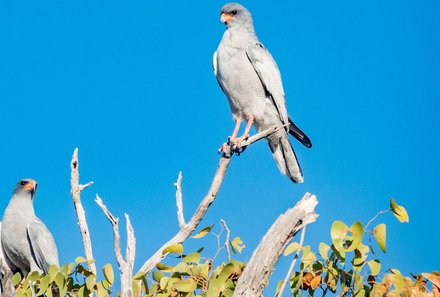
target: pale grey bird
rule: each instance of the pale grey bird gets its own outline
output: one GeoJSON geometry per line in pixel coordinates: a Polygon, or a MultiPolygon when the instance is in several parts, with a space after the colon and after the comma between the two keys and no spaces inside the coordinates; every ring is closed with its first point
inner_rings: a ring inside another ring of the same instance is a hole
{"type": "MultiPolygon", "coordinates": [[[[287,113],[285,97],[280,73],[274,60],[269,52],[258,39],[255,32],[251,15],[249,11],[241,5],[236,3],[228,3],[221,10],[221,22],[225,23],[227,28],[217,50],[214,54],[213,61],[214,72],[221,88],[225,94],[229,102],[235,124],[230,140],[236,147],[240,147],[241,142],[248,137],[251,126],[254,125],[257,131],[261,131],[276,125],[287,125],[286,129],[278,131],[268,137],[269,145],[280,171],[285,174],[293,181],[299,183],[303,182],[303,176],[294,151],[288,137],[288,132],[309,149],[312,145],[310,139],[292,122],[287,113]],[[247,121],[243,135],[237,139],[238,132],[242,121],[247,121]]],[[[225,151],[225,143],[221,149],[225,151]]]]}
{"type": "Polygon", "coordinates": [[[17,183],[11,199],[3,215],[1,233],[1,242],[6,261],[8,265],[14,273],[20,272],[24,278],[30,271],[47,272],[52,264],[59,266],[58,254],[55,242],[51,233],[42,221],[36,216],[34,211],[33,200],[37,187],[37,181],[30,179],[23,179],[17,183]]]}

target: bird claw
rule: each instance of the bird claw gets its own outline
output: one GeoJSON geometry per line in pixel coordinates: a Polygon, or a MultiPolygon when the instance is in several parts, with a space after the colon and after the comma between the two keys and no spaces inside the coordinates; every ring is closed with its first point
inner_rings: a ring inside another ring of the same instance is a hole
{"type": "Polygon", "coordinates": [[[218,154],[228,158],[232,156],[234,154],[238,156],[246,150],[247,146],[242,147],[241,145],[242,141],[249,139],[249,135],[244,135],[243,137],[237,138],[228,137],[228,142],[223,144],[218,150],[218,154]]]}

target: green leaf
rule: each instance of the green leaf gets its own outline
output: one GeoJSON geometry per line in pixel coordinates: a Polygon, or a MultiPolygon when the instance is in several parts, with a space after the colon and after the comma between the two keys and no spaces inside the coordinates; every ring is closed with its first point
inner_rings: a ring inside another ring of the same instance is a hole
{"type": "Polygon", "coordinates": [[[196,252],[194,253],[188,254],[188,255],[184,257],[182,261],[188,263],[200,263],[201,256],[200,253],[196,252]]]}
{"type": "Polygon", "coordinates": [[[181,244],[174,244],[167,247],[162,251],[162,255],[169,253],[177,254],[181,255],[183,252],[183,245],[181,244]]]}
{"type": "Polygon", "coordinates": [[[14,287],[18,285],[21,281],[21,275],[18,271],[17,273],[15,273],[11,279],[12,284],[14,287]]]}
{"type": "Polygon", "coordinates": [[[76,258],[75,261],[76,264],[80,264],[86,262],[86,259],[84,257],[80,256],[76,258]]]}
{"type": "MultiPolygon", "coordinates": [[[[61,290],[65,287],[66,281],[64,275],[62,273],[58,272],[54,280],[55,284],[57,285],[60,290],[61,290]]],[[[61,295],[59,296],[63,296],[65,295],[61,295]]]]}
{"type": "Polygon", "coordinates": [[[382,223],[382,224],[377,225],[373,230],[373,234],[382,252],[386,253],[386,225],[382,223]]]}
{"type": "Polygon", "coordinates": [[[161,279],[164,275],[161,271],[157,271],[157,270],[153,272],[153,280],[159,283],[161,279]]]}
{"type": "Polygon", "coordinates": [[[181,292],[191,292],[195,290],[196,290],[197,286],[196,282],[192,279],[188,279],[184,280],[181,280],[174,283],[173,285],[175,289],[181,292]]]}
{"type": "Polygon", "coordinates": [[[167,265],[166,265],[162,263],[158,263],[157,265],[156,263],[156,267],[158,270],[165,271],[172,271],[174,267],[175,266],[167,265]]]}
{"type": "Polygon", "coordinates": [[[290,244],[286,247],[286,248],[284,252],[284,256],[287,256],[294,252],[295,252],[300,249],[301,249],[301,245],[299,243],[295,242],[294,242],[290,244]]]}
{"type": "Polygon", "coordinates": [[[305,246],[302,248],[303,252],[301,262],[303,263],[305,267],[312,266],[313,264],[316,260],[316,255],[312,252],[311,251],[311,247],[309,246],[305,246]]]}
{"type": "Polygon", "coordinates": [[[390,203],[390,207],[392,211],[395,216],[401,223],[408,222],[409,222],[409,217],[406,210],[403,206],[398,205],[393,198],[391,198],[390,203]]]}
{"type": "Polygon", "coordinates": [[[192,238],[198,239],[203,237],[210,232],[210,231],[213,227],[215,225],[211,225],[207,227],[206,227],[199,231],[196,235],[192,236],[192,238]]]}
{"type": "Polygon", "coordinates": [[[320,242],[319,247],[319,253],[324,260],[327,261],[328,259],[328,253],[330,249],[330,246],[323,242],[320,242]]]}
{"type": "Polygon", "coordinates": [[[40,276],[39,272],[35,271],[31,272],[30,272],[26,278],[28,281],[32,281],[33,282],[39,279],[40,277],[40,276]]]}
{"type": "Polygon", "coordinates": [[[362,240],[364,235],[364,230],[361,222],[357,221],[358,222],[353,223],[350,228],[350,231],[352,235],[352,241],[350,245],[346,250],[346,252],[350,252],[355,250],[358,247],[362,240]]]}
{"type": "Polygon", "coordinates": [[[342,221],[334,221],[331,227],[331,234],[332,242],[334,246],[338,251],[343,252],[344,250],[343,245],[343,241],[345,238],[349,229],[342,221]]]}
{"type": "Polygon", "coordinates": [[[186,273],[187,273],[190,267],[189,265],[188,267],[188,264],[184,262],[181,262],[177,264],[172,270],[173,272],[186,273]]]}
{"type": "Polygon", "coordinates": [[[88,290],[92,290],[96,283],[96,277],[95,275],[91,275],[86,278],[86,286],[88,290]]]}
{"type": "Polygon", "coordinates": [[[57,275],[59,271],[59,267],[56,265],[50,265],[48,273],[50,277],[50,282],[54,282],[53,281],[57,275]]]}
{"type": "Polygon", "coordinates": [[[230,243],[231,247],[232,247],[234,252],[237,251],[240,253],[241,253],[243,248],[245,248],[245,246],[240,238],[241,237],[235,237],[230,243]]]}
{"type": "Polygon", "coordinates": [[[37,296],[41,295],[46,292],[46,291],[48,288],[50,283],[49,280],[49,275],[46,275],[40,279],[39,288],[39,292],[38,290],[37,296]]]}
{"type": "Polygon", "coordinates": [[[373,276],[377,276],[380,271],[381,265],[379,260],[378,259],[374,259],[367,262],[368,266],[369,265],[371,273],[369,273],[373,276]]]}
{"type": "Polygon", "coordinates": [[[113,268],[111,264],[106,264],[103,268],[103,273],[105,278],[111,287],[112,283],[113,285],[114,279],[114,273],[113,268]]]}

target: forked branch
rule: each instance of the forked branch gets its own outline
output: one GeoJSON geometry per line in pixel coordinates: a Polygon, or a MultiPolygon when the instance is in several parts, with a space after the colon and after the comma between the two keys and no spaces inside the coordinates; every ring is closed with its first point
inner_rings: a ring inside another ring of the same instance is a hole
{"type": "MultiPolygon", "coordinates": [[[[153,256],[148,259],[142,266],[139,271],[140,273],[147,274],[168,255],[161,252],[167,247],[171,245],[181,243],[191,235],[197,227],[205,215],[210,205],[214,202],[223,181],[232,156],[232,152],[221,157],[219,161],[218,167],[210,187],[207,193],[200,203],[192,217],[186,224],[184,220],[181,187],[181,177],[180,173],[176,185],[176,199],[178,219],[180,228],[176,235],[169,240],[158,249],[153,256]]],[[[285,128],[282,124],[281,126],[274,126],[268,129],[254,135],[242,143],[242,146],[248,146],[258,141],[279,130],[285,128]]]]}
{"type": "Polygon", "coordinates": [[[119,227],[118,223],[119,219],[113,216],[101,199],[97,194],[95,201],[100,207],[112,225],[114,237],[114,249],[115,255],[118,265],[120,271],[121,281],[121,290],[120,297],[133,297],[132,278],[135,255],[135,240],[134,231],[131,224],[128,214],[125,214],[126,221],[127,241],[127,246],[125,256],[125,260],[122,255],[121,250],[121,245],[119,227]]]}
{"type": "Polygon", "coordinates": [[[83,241],[85,254],[88,266],[90,271],[96,275],[96,267],[93,260],[93,256],[90,235],[85,215],[85,211],[82,205],[81,200],[81,192],[88,187],[93,184],[93,182],[89,182],[83,185],[79,183],[79,167],[78,152],[78,148],[75,148],[72,158],[70,166],[71,166],[71,178],[70,182],[71,186],[71,194],[76,212],[78,223],[83,241]]]}

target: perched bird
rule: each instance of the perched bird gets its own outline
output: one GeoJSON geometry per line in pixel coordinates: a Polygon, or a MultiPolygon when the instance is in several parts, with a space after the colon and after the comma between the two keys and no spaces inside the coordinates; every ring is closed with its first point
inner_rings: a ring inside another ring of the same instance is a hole
{"type": "Polygon", "coordinates": [[[34,211],[33,200],[37,187],[37,181],[30,179],[23,179],[17,183],[11,199],[3,215],[1,233],[1,242],[6,261],[13,273],[20,272],[24,278],[30,271],[47,272],[52,264],[59,266],[58,254],[55,242],[51,233],[41,220],[36,216],[34,211]]]}
{"type": "MultiPolygon", "coordinates": [[[[252,124],[258,132],[277,125],[285,125],[286,129],[280,130],[267,137],[269,145],[280,171],[285,174],[294,182],[303,183],[303,176],[294,151],[288,137],[288,132],[299,140],[304,146],[310,148],[312,144],[309,138],[292,122],[287,113],[285,98],[280,72],[274,60],[269,52],[258,39],[255,33],[251,14],[245,7],[236,3],[228,3],[221,10],[221,22],[225,23],[227,27],[222,39],[213,58],[213,67],[218,83],[228,99],[235,125],[230,141],[237,147],[240,147],[241,142],[248,137],[252,124]],[[243,135],[238,139],[237,135],[242,121],[247,121],[243,135]]],[[[226,143],[221,149],[225,151],[226,143]]]]}

